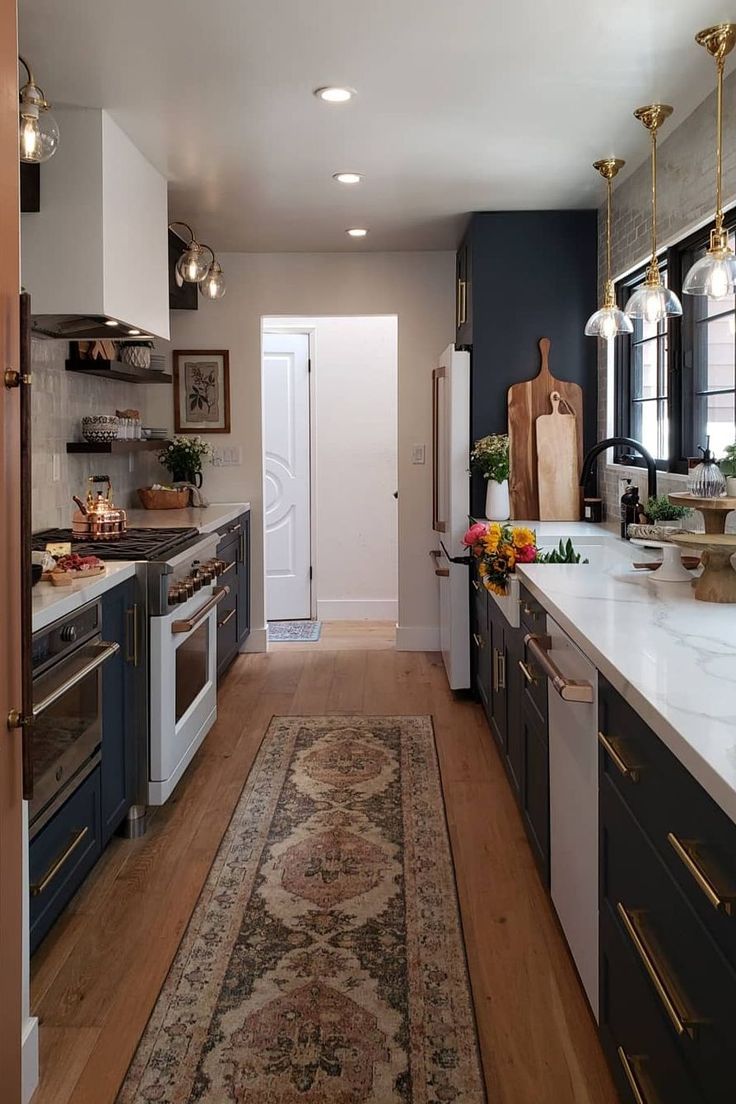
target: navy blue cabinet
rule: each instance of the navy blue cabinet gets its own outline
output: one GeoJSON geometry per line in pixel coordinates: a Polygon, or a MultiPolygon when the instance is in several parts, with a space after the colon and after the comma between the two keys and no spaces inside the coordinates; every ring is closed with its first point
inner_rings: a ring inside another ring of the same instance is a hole
{"type": "MultiPolygon", "coordinates": [[[[593,210],[474,213],[466,236],[457,254],[456,305],[456,345],[471,346],[471,439],[507,430],[507,392],[510,385],[535,376],[539,366],[538,340],[543,336],[551,338],[551,370],[556,376],[579,383],[583,389],[585,447],[589,447],[596,438],[596,405],[597,399],[596,342],[584,336],[585,321],[596,308],[597,280],[597,213],[593,210]]],[[[483,478],[472,477],[471,510],[482,516],[485,488],[483,478]]]]}
{"type": "Polygon", "coordinates": [[[135,788],[137,755],[140,744],[140,695],[145,677],[143,664],[145,613],[138,599],[136,579],[130,579],[107,592],[102,599],[102,639],[119,642],[120,650],[103,668],[103,729],[101,775],[101,817],[103,847],[124,818],[132,802],[135,788]]]}
{"type": "Polygon", "coordinates": [[[220,577],[219,584],[229,587],[229,593],[218,607],[218,645],[217,664],[218,676],[223,674],[237,655],[240,647],[246,639],[250,630],[250,582],[249,578],[250,556],[250,516],[247,512],[217,530],[220,537],[216,556],[225,562],[226,568],[224,575],[220,577]]]}

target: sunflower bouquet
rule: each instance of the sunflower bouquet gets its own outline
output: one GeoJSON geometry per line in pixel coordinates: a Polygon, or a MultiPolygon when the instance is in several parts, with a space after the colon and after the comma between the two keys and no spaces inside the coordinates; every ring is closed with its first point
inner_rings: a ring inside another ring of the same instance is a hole
{"type": "Polygon", "coordinates": [[[493,522],[486,525],[478,522],[469,528],[463,539],[463,544],[470,549],[479,561],[478,570],[479,575],[487,589],[502,596],[507,593],[509,576],[514,570],[517,563],[535,563],[539,555],[535,532],[525,526],[515,526],[507,523],[493,522]]]}

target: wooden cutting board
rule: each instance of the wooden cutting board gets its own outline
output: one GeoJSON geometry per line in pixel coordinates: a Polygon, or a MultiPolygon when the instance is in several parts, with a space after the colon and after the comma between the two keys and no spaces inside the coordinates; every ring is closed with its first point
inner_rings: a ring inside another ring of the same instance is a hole
{"type": "Polygon", "coordinates": [[[549,400],[552,412],[537,417],[536,432],[539,520],[580,520],[580,497],[578,483],[577,420],[574,412],[555,390],[550,393],[549,400]]]}
{"type": "Polygon", "coordinates": [[[536,422],[539,417],[549,413],[549,394],[557,390],[576,416],[578,474],[582,466],[583,443],[582,388],[577,384],[552,377],[548,364],[550,342],[547,337],[539,340],[541,367],[538,375],[534,378],[511,386],[508,391],[508,419],[510,443],[510,480],[511,518],[516,519],[539,519],[539,508],[536,438],[536,422]]]}

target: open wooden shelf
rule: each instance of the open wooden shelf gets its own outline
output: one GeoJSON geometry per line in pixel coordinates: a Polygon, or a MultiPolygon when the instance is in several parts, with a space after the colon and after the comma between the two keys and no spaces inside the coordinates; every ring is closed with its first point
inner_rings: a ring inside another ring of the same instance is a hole
{"type": "Polygon", "coordinates": [[[98,453],[111,454],[142,450],[155,450],[159,451],[167,445],[169,441],[159,439],[155,440],[143,439],[137,440],[127,439],[105,442],[68,442],[66,446],[67,453],[98,453]]]}
{"type": "Polygon", "coordinates": [[[108,379],[134,383],[161,384],[171,383],[174,379],[170,373],[138,368],[126,363],[101,359],[87,360],[75,360],[67,359],[65,363],[67,371],[88,375],[92,375],[108,379]]]}

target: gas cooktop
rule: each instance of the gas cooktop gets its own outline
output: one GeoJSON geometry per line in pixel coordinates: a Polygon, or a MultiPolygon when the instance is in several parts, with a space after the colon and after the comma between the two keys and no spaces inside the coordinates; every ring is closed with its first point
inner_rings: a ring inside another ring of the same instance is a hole
{"type": "Polygon", "coordinates": [[[200,538],[199,531],[193,527],[183,528],[145,528],[129,529],[121,536],[111,541],[91,541],[74,539],[71,529],[49,529],[32,534],[32,546],[34,550],[43,551],[48,543],[69,542],[73,543],[73,550],[81,555],[95,555],[104,560],[160,561],[184,550],[200,538]]]}

